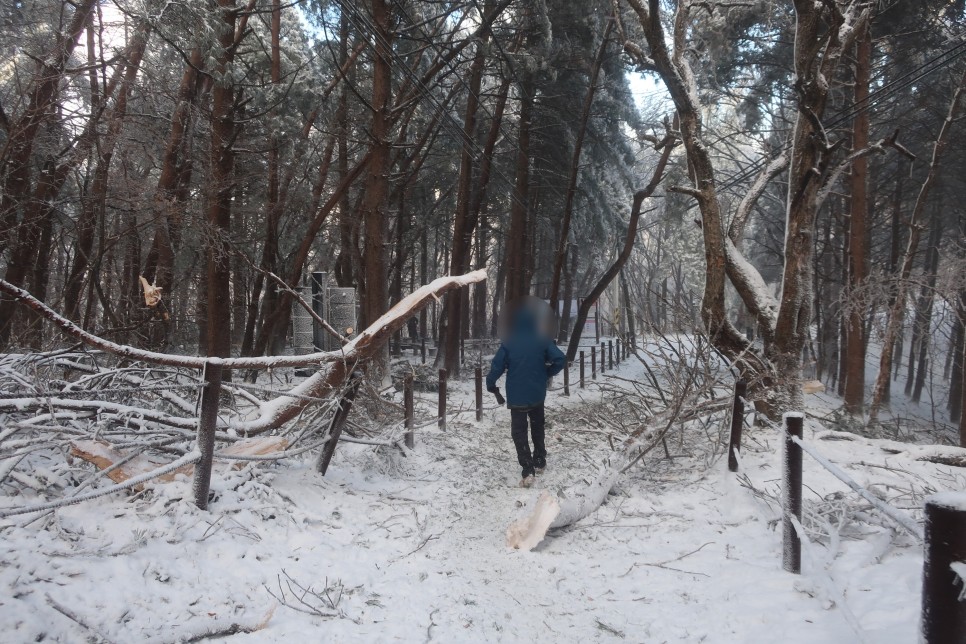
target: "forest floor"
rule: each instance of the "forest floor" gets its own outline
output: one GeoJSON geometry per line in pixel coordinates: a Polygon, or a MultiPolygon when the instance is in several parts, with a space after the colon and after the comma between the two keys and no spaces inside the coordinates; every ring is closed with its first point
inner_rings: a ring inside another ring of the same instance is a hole
{"type": "MultiPolygon", "coordinates": [[[[397,450],[341,443],[326,477],[317,475],[309,458],[215,474],[211,512],[200,512],[188,502],[190,482],[165,483],[133,496],[115,495],[38,518],[16,517],[0,521],[0,628],[6,641],[64,641],[161,642],[196,641],[220,633],[233,642],[480,642],[574,641],[802,643],[908,643],[917,639],[922,552],[916,540],[890,524],[806,455],[806,526],[818,526],[814,546],[805,550],[802,576],[782,571],[779,508],[781,442],[774,428],[747,428],[740,478],[728,472],[724,457],[725,421],[670,434],[670,461],[659,448],[628,472],[599,511],[571,527],[554,531],[531,553],[506,548],[505,529],[538,491],[517,488],[519,473],[509,435],[509,411],[493,407],[478,424],[466,413],[452,416],[445,432],[433,426],[418,430],[415,450],[405,456],[397,450]]],[[[834,433],[810,416],[805,438],[863,485],[913,513],[928,492],[966,488],[966,470],[919,461],[899,443],[834,433]]],[[[568,398],[554,390],[547,400],[549,467],[537,485],[560,494],[592,475],[611,449],[604,431],[592,426],[595,410],[610,394],[598,382],[568,398]]],[[[470,407],[472,382],[450,383],[453,403],[470,407]]],[[[808,396],[812,414],[823,417],[836,403],[832,397],[808,396]]],[[[639,363],[631,359],[616,374],[630,380],[644,376],[639,363]]],[[[431,414],[435,394],[418,394],[425,415],[431,414]]],[[[22,505],[32,498],[0,496],[0,506],[22,505]]]]}

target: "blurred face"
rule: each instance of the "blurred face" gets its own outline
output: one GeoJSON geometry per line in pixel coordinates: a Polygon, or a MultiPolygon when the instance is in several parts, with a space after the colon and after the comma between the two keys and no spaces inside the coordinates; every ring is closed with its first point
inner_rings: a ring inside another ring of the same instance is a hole
{"type": "Polygon", "coordinates": [[[498,320],[498,334],[500,338],[505,339],[511,334],[521,320],[521,316],[529,318],[535,326],[538,333],[548,337],[555,337],[557,330],[557,318],[546,301],[531,296],[527,296],[504,304],[498,320]]]}

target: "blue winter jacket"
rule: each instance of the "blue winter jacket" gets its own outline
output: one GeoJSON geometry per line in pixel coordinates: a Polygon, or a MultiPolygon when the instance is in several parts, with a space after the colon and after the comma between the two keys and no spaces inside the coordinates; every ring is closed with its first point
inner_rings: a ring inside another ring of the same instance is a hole
{"type": "Polygon", "coordinates": [[[491,367],[486,379],[488,392],[496,389],[496,381],[507,372],[506,391],[507,406],[511,408],[530,408],[542,405],[546,397],[547,379],[561,371],[565,366],[566,358],[553,341],[538,332],[535,318],[531,312],[525,309],[520,309],[516,313],[510,335],[503,343],[491,362],[491,367]]]}

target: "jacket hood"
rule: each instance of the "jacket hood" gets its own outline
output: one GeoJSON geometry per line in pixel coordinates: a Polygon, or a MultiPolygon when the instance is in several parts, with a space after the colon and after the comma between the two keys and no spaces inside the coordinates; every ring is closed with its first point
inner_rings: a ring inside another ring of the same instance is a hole
{"type": "Polygon", "coordinates": [[[514,314],[512,327],[514,333],[536,334],[537,330],[537,321],[534,313],[525,307],[520,307],[514,314]]]}

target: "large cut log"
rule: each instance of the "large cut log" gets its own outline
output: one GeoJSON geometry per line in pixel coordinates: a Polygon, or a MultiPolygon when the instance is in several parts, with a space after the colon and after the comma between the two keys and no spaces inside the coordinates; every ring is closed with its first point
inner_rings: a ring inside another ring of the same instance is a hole
{"type": "MultiPolygon", "coordinates": [[[[72,442],[70,454],[92,464],[99,470],[109,470],[105,475],[116,483],[121,483],[157,469],[165,464],[147,455],[125,452],[117,449],[107,441],[79,440],[72,442]]],[[[218,455],[224,457],[243,457],[262,456],[282,452],[289,446],[286,438],[273,436],[241,440],[220,451],[218,455]]],[[[157,480],[164,482],[174,481],[178,475],[193,476],[194,464],[189,464],[160,476],[157,480]]],[[[230,466],[238,470],[245,465],[246,461],[238,460],[230,466]]],[[[142,486],[136,486],[138,491],[142,486]]]]}
{"type": "MultiPolygon", "coordinates": [[[[376,355],[393,334],[403,326],[410,317],[442,294],[486,279],[486,270],[478,270],[465,275],[441,277],[421,287],[400,301],[339,350],[296,356],[217,358],[158,353],[114,343],[87,332],[49,307],[26,291],[0,279],[0,291],[35,311],[43,318],[59,327],[66,334],[90,346],[123,358],[154,364],[187,368],[203,369],[207,363],[220,364],[223,369],[266,369],[280,367],[314,367],[318,370],[289,392],[262,404],[257,417],[245,420],[235,418],[219,419],[217,427],[250,436],[266,432],[279,427],[297,416],[315,399],[328,397],[342,389],[356,365],[365,363],[376,355]]],[[[179,427],[193,428],[198,420],[145,411],[157,415],[152,420],[179,427]]],[[[45,409],[49,406],[44,398],[23,398],[8,404],[16,407],[15,411],[29,411],[33,409],[45,409]]],[[[89,411],[93,403],[75,400],[72,407],[65,400],[64,405],[72,409],[82,405],[89,411]]],[[[9,401],[0,401],[1,407],[9,401]]]]}
{"type": "Polygon", "coordinates": [[[726,409],[732,402],[726,398],[700,402],[693,398],[685,406],[683,398],[674,409],[652,419],[649,424],[633,433],[624,443],[621,450],[605,462],[592,482],[563,497],[555,497],[545,490],[529,503],[519,518],[507,528],[507,546],[515,549],[530,550],[542,541],[550,529],[568,526],[581,520],[596,511],[603,502],[624,471],[661,443],[669,430],[677,424],[726,409]]]}

